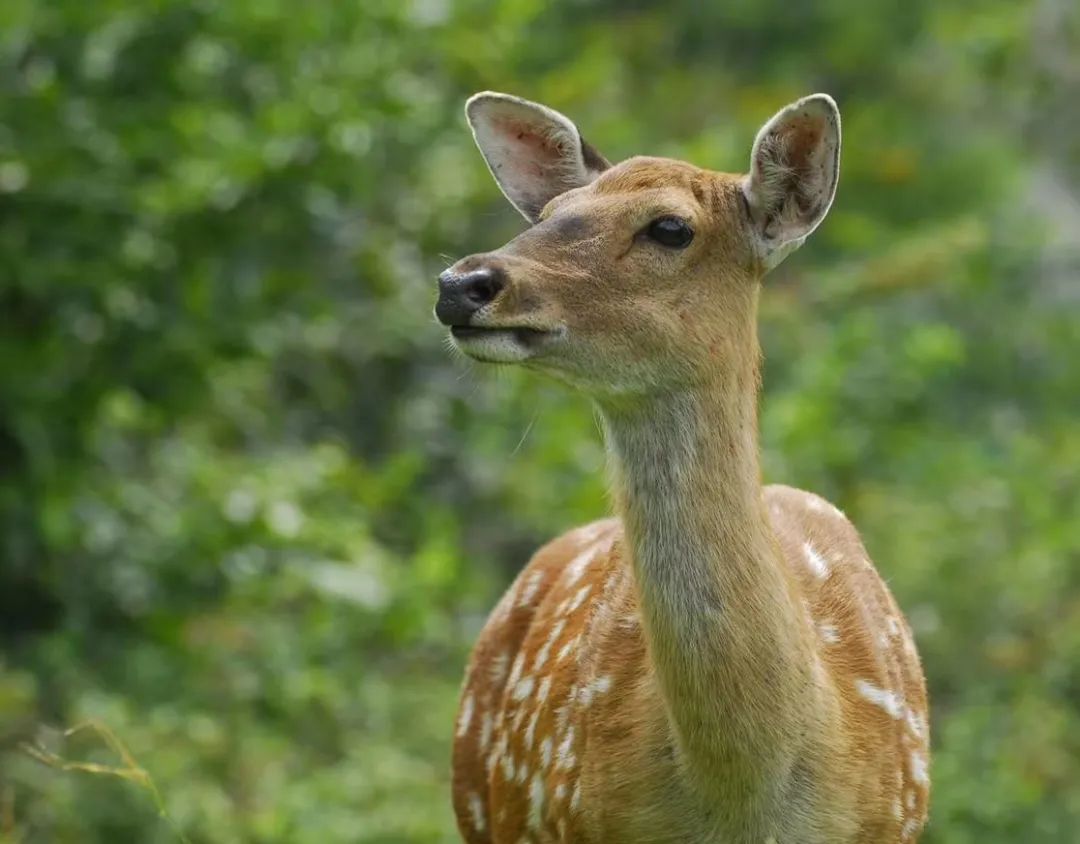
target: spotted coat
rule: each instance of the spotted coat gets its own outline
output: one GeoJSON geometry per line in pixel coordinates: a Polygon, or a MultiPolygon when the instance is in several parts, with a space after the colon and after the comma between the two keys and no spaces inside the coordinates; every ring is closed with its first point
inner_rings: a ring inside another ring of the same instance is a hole
{"type": "MultiPolygon", "coordinates": [[[[468,844],[636,840],[634,823],[650,818],[650,841],[724,841],[686,820],[703,816],[692,795],[681,794],[676,746],[650,665],[640,620],[638,599],[619,520],[611,519],[573,530],[540,549],[497,605],[480,635],[467,671],[455,732],[453,755],[453,802],[460,830],[468,844]]],[[[857,792],[850,797],[865,819],[853,840],[867,844],[904,844],[916,839],[926,820],[929,791],[929,731],[925,685],[911,632],[889,591],[870,562],[854,528],[839,510],[818,496],[773,485],[763,491],[776,538],[805,609],[805,622],[817,645],[814,670],[816,681],[834,690],[844,719],[852,725],[844,758],[857,792]]],[[[771,840],[761,844],[801,844],[771,840]]]]}

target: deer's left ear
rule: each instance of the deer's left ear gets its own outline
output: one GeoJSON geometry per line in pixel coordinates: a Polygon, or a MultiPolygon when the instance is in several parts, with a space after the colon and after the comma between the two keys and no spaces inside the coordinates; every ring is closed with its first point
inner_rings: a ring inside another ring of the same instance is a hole
{"type": "Polygon", "coordinates": [[[513,205],[531,222],[536,222],[543,207],[554,197],[566,191],[589,183],[610,166],[606,159],[584,141],[574,123],[562,114],[545,106],[506,94],[483,91],[471,97],[466,103],[466,115],[478,146],[500,188],[513,205]]]}
{"type": "Polygon", "coordinates": [[[840,117],[836,102],[826,94],[814,94],[788,105],[767,122],[758,133],[752,149],[750,172],[743,184],[765,269],[771,269],[802,244],[805,239],[823,220],[833,201],[838,179],[841,138],[840,117]]]}

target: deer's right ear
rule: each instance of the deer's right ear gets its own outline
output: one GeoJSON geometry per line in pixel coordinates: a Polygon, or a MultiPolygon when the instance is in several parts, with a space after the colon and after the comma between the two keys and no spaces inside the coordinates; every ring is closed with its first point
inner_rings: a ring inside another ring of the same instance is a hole
{"type": "Polygon", "coordinates": [[[767,122],[757,135],[751,155],[751,170],[743,187],[749,206],[764,267],[770,270],[801,244],[825,217],[833,201],[838,180],[841,139],[840,116],[835,102],[827,94],[815,94],[788,105],[767,122]]]}
{"type": "Polygon", "coordinates": [[[554,197],[566,191],[589,183],[610,166],[607,160],[583,140],[574,123],[563,115],[545,106],[505,94],[483,91],[471,97],[466,103],[466,115],[476,142],[497,184],[512,204],[531,222],[536,222],[543,207],[554,197]]]}

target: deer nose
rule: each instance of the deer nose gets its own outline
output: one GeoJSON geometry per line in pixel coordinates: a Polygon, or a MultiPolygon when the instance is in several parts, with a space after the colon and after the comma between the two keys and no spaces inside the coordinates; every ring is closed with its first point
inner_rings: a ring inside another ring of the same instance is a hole
{"type": "Polygon", "coordinates": [[[445,271],[439,276],[439,296],[435,309],[435,313],[440,322],[448,326],[465,326],[476,312],[495,299],[506,283],[505,275],[501,269],[491,266],[483,266],[464,273],[455,272],[452,268],[445,271]]]}

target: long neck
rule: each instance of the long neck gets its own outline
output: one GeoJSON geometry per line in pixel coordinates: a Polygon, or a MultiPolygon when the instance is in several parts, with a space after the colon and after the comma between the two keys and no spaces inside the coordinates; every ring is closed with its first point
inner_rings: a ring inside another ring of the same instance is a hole
{"type": "Polygon", "coordinates": [[[742,365],[727,367],[710,383],[621,408],[602,408],[617,490],[617,505],[625,524],[650,656],[678,746],[691,773],[704,784],[722,783],[725,790],[746,795],[779,780],[812,714],[811,654],[798,602],[765,511],[760,480],[756,411],[758,378],[756,337],[752,337],[751,351],[742,365]]]}

